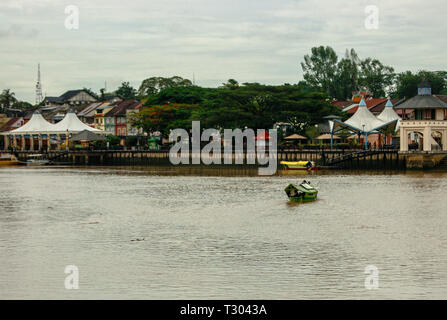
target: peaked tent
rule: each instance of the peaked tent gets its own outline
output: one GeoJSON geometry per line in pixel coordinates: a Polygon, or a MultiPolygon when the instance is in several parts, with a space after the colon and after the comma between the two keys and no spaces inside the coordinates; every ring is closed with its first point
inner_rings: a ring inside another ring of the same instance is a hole
{"type": "Polygon", "coordinates": [[[334,131],[338,127],[343,126],[343,124],[349,128],[356,131],[365,132],[370,132],[384,125],[384,122],[376,118],[367,108],[366,103],[363,98],[359,104],[358,110],[348,119],[344,122],[338,121],[334,118],[334,131]]]}
{"type": "Polygon", "coordinates": [[[67,132],[76,133],[86,130],[93,132],[100,133],[104,132],[100,130],[89,126],[80,121],[76,114],[75,115],[74,111],[70,110],[65,116],[63,120],[62,120],[56,124],[54,126],[51,131],[54,132],[58,132],[63,133],[67,132]]]}
{"type": "Polygon", "coordinates": [[[377,116],[378,119],[386,123],[396,120],[397,120],[396,131],[398,130],[399,125],[401,118],[395,111],[393,108],[393,105],[390,99],[388,97],[388,100],[383,111],[377,116]]]}
{"type": "Polygon", "coordinates": [[[44,119],[42,115],[40,114],[38,110],[36,110],[33,114],[31,118],[27,123],[20,127],[9,132],[11,134],[32,134],[42,132],[47,132],[52,131],[55,125],[50,123],[44,119]]]}
{"type": "MultiPolygon", "coordinates": [[[[367,140],[368,134],[380,133],[380,130],[391,127],[395,129],[397,125],[398,119],[394,119],[389,121],[384,121],[378,118],[371,113],[367,108],[366,101],[362,98],[357,111],[350,118],[344,122],[334,119],[334,125],[331,134],[332,135],[336,132],[344,128],[347,128],[352,131],[365,135],[365,149],[367,145],[367,140]]],[[[332,139],[331,141],[331,148],[332,146],[332,139]]]]}

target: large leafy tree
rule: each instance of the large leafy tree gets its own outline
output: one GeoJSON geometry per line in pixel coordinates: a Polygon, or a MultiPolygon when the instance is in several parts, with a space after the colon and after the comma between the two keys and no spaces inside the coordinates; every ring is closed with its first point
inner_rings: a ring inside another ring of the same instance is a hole
{"type": "Polygon", "coordinates": [[[339,60],[337,55],[331,47],[326,47],[320,46],[311,49],[311,55],[304,55],[304,61],[301,65],[304,73],[304,79],[308,87],[313,91],[321,90],[332,98],[343,99],[348,99],[352,97],[353,92],[357,91],[360,86],[368,87],[375,97],[381,97],[385,95],[385,91],[392,85],[394,77],[394,68],[385,65],[376,59],[368,58],[361,60],[358,56],[354,49],[346,50],[345,57],[339,60]]]}
{"type": "Polygon", "coordinates": [[[189,129],[191,128],[192,113],[199,107],[197,105],[185,104],[168,104],[164,105],[156,105],[144,108],[140,112],[133,115],[131,121],[135,127],[141,128],[146,132],[150,133],[158,131],[162,133],[165,137],[169,134],[170,130],[178,128],[189,129]]]}
{"type": "Polygon", "coordinates": [[[422,80],[427,80],[431,85],[433,94],[447,94],[447,82],[446,78],[447,72],[433,72],[422,70],[417,73],[413,73],[410,71],[403,72],[398,74],[395,80],[395,90],[392,95],[399,98],[409,98],[417,95],[417,89],[422,80]]]}
{"type": "Polygon", "coordinates": [[[340,60],[337,65],[336,75],[335,92],[335,97],[339,99],[343,99],[351,98],[354,91],[358,90],[359,82],[359,68],[360,60],[357,54],[354,49],[346,50],[345,57],[340,60]]]}
{"type": "Polygon", "coordinates": [[[136,89],[131,86],[129,82],[123,82],[119,88],[115,91],[115,94],[119,97],[124,100],[134,99],[135,98],[137,93],[136,89]]]}
{"type": "Polygon", "coordinates": [[[154,95],[160,92],[161,90],[173,87],[192,86],[192,82],[189,80],[178,76],[174,76],[169,78],[161,77],[153,77],[143,80],[138,90],[138,96],[142,97],[154,95]]]}
{"type": "Polygon", "coordinates": [[[367,58],[360,62],[360,74],[359,81],[360,85],[367,87],[374,97],[384,97],[386,89],[390,87],[393,83],[394,77],[394,70],[392,67],[382,64],[378,59],[367,58]]]}
{"type": "Polygon", "coordinates": [[[219,88],[181,87],[168,88],[149,98],[145,104],[145,109],[136,116],[136,123],[147,132],[162,131],[165,135],[170,129],[179,128],[190,128],[192,120],[200,120],[202,128],[233,129],[238,128],[267,129],[271,128],[275,122],[286,122],[292,124],[295,132],[302,132],[306,126],[320,122],[324,116],[333,113],[337,114],[337,110],[329,103],[326,94],[310,92],[307,86],[297,85],[268,86],[255,83],[246,83],[237,86],[224,86],[219,88]]]}
{"type": "Polygon", "coordinates": [[[312,87],[321,89],[330,96],[335,96],[336,90],[335,88],[338,58],[333,48],[329,47],[320,46],[311,48],[311,55],[305,55],[304,60],[301,64],[304,74],[304,80],[312,87]]]}

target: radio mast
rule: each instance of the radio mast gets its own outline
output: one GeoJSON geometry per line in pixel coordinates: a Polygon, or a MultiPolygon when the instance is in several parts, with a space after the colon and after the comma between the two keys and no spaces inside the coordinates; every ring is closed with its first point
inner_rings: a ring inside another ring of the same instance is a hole
{"type": "Polygon", "coordinates": [[[43,99],[42,92],[41,80],[40,71],[40,62],[38,65],[38,71],[36,87],[36,105],[40,104],[41,103],[43,99]]]}

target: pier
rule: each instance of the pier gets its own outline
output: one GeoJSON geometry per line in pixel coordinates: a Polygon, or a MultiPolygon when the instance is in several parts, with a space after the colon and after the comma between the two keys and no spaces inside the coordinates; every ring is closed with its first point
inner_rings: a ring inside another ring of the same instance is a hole
{"type": "MultiPolygon", "coordinates": [[[[396,150],[283,150],[279,150],[277,154],[278,168],[281,161],[314,161],[319,167],[326,168],[361,169],[405,169],[407,166],[407,159],[408,155],[403,154],[396,150]]],[[[15,153],[20,160],[26,161],[30,155],[40,154],[42,158],[57,164],[78,165],[169,165],[169,149],[164,150],[62,150],[44,151],[40,152],[36,151],[16,151],[15,153]]],[[[247,164],[247,159],[256,159],[256,154],[242,153],[243,166],[247,164]]],[[[189,153],[190,160],[201,155],[189,153]]],[[[234,165],[237,154],[232,153],[232,161],[234,165]]],[[[447,154],[437,157],[440,162],[447,154]]],[[[414,162],[414,154],[410,158],[414,162]]],[[[222,153],[222,164],[224,158],[222,153]]]]}

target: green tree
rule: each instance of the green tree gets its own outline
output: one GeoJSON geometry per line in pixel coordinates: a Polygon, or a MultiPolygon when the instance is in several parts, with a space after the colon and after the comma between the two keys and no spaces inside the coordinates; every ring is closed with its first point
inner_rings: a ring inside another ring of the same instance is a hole
{"type": "Polygon", "coordinates": [[[337,65],[336,76],[335,94],[335,98],[344,100],[349,99],[352,97],[353,92],[357,90],[359,85],[359,68],[360,60],[357,54],[354,49],[346,50],[345,57],[339,61],[337,65]]]}
{"type": "Polygon", "coordinates": [[[135,98],[137,93],[136,89],[131,86],[129,82],[123,82],[119,88],[115,91],[115,94],[119,97],[124,100],[128,100],[133,99],[135,98]]]}
{"type": "Polygon", "coordinates": [[[321,88],[328,96],[335,96],[336,92],[335,88],[337,67],[338,57],[333,48],[329,47],[320,46],[311,48],[311,55],[304,55],[304,62],[300,63],[304,74],[304,80],[311,86],[315,88],[321,88]]]}
{"type": "Polygon", "coordinates": [[[227,82],[222,84],[222,87],[227,88],[233,89],[239,87],[239,83],[234,79],[231,79],[227,80],[227,82]]]}
{"type": "Polygon", "coordinates": [[[138,90],[139,97],[143,97],[158,94],[161,90],[169,88],[176,87],[192,86],[192,82],[189,80],[178,76],[174,76],[169,78],[159,77],[153,77],[143,80],[138,90]]]}
{"type": "Polygon", "coordinates": [[[15,97],[15,93],[13,92],[9,89],[4,89],[2,93],[0,95],[0,104],[2,112],[3,112],[8,108],[14,103],[18,101],[17,100],[15,97]]]}
{"type": "Polygon", "coordinates": [[[144,132],[149,133],[159,131],[165,136],[169,135],[170,130],[178,128],[189,129],[191,128],[192,115],[194,110],[198,107],[197,105],[181,104],[169,104],[167,105],[157,105],[143,108],[140,112],[133,114],[130,119],[132,125],[138,128],[142,128],[144,132]]]}
{"type": "Polygon", "coordinates": [[[17,101],[13,103],[12,107],[15,109],[19,109],[24,110],[33,108],[35,107],[31,104],[25,101],[17,101]]]}
{"type": "Polygon", "coordinates": [[[384,97],[386,89],[393,84],[394,76],[394,70],[392,67],[382,64],[379,60],[370,58],[366,58],[360,62],[360,71],[359,84],[367,87],[372,94],[376,97],[384,97]]]}
{"type": "Polygon", "coordinates": [[[447,85],[446,76],[447,72],[433,72],[422,70],[415,74],[410,71],[403,72],[398,74],[395,80],[395,90],[392,94],[393,97],[402,98],[410,98],[417,95],[417,90],[418,86],[424,79],[428,81],[432,88],[432,94],[447,94],[447,85]]]}

